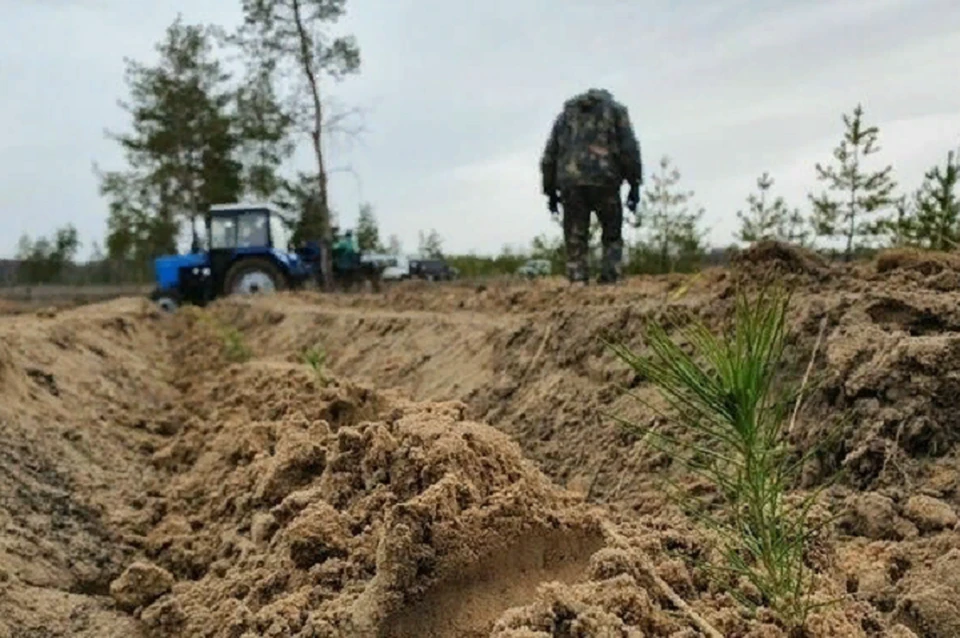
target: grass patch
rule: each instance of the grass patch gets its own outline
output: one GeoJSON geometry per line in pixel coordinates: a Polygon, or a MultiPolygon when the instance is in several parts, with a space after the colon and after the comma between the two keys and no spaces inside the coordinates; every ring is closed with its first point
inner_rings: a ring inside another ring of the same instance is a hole
{"type": "Polygon", "coordinates": [[[242,333],[235,326],[220,326],[220,335],[223,341],[223,348],[225,356],[229,361],[237,363],[249,360],[252,356],[252,352],[246,343],[242,333]]]}
{"type": "Polygon", "coordinates": [[[325,385],[330,382],[330,378],[326,373],[325,368],[327,361],[327,354],[325,350],[321,345],[318,344],[306,349],[303,353],[302,358],[305,364],[309,366],[317,376],[320,381],[325,385]]]}
{"type": "Polygon", "coordinates": [[[198,323],[213,331],[222,342],[222,351],[225,358],[232,363],[241,363],[249,360],[253,354],[246,342],[243,333],[236,327],[221,321],[207,310],[198,310],[196,316],[198,323]]]}
{"type": "Polygon", "coordinates": [[[815,605],[811,599],[813,575],[803,560],[814,532],[809,516],[819,492],[797,501],[786,498],[806,457],[798,460],[787,442],[790,416],[803,388],[788,389],[774,379],[783,361],[789,294],[769,288],[753,298],[738,293],[733,324],[718,336],[696,319],[678,325],[674,339],[661,324],[651,322],[644,331],[650,353],[643,357],[620,345],[608,344],[612,350],[646,380],[654,384],[670,408],[668,418],[682,426],[677,436],[627,423],[623,424],[712,484],[723,498],[723,512],[712,513],[688,493],[675,489],[676,498],[694,517],[717,533],[725,564],[707,566],[715,577],[746,585],[753,593],[752,597],[739,590],[740,600],[751,607],[757,603],[775,610],[790,629],[802,628],[815,605]]]}

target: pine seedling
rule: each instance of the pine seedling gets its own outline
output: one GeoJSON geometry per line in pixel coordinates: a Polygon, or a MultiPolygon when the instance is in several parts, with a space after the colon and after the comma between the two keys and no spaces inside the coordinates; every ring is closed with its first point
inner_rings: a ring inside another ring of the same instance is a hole
{"type": "Polygon", "coordinates": [[[738,294],[732,329],[716,337],[700,320],[687,321],[677,328],[679,339],[673,339],[662,325],[651,321],[644,334],[651,354],[639,356],[620,344],[609,347],[643,378],[655,385],[673,414],[666,415],[682,427],[679,436],[628,424],[653,445],[714,485],[727,505],[725,512],[714,515],[697,506],[694,498],[679,492],[679,499],[691,510],[701,509],[697,518],[717,533],[726,564],[711,566],[711,573],[747,582],[761,595],[762,603],[777,611],[788,626],[801,628],[814,605],[810,601],[812,577],[803,560],[813,533],[809,518],[818,493],[793,504],[785,497],[807,457],[797,460],[787,441],[792,400],[774,381],[784,355],[788,294],[781,291],[763,291],[754,299],[738,294]]]}
{"type": "Polygon", "coordinates": [[[305,350],[303,354],[303,360],[314,372],[320,381],[325,385],[330,382],[326,374],[324,369],[327,361],[327,354],[321,345],[316,345],[305,350]]]}

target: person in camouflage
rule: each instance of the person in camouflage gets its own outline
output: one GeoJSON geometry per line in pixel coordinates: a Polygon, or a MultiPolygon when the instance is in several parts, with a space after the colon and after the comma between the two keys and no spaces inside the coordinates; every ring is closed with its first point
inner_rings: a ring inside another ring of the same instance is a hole
{"type": "Polygon", "coordinates": [[[600,283],[613,283],[622,276],[623,242],[622,238],[623,208],[620,198],[620,187],[625,180],[630,186],[626,206],[634,214],[639,202],[639,188],[642,183],[642,167],[639,144],[633,130],[626,107],[617,102],[607,90],[592,89],[566,101],[562,111],[555,120],[541,160],[543,192],[548,198],[548,208],[552,214],[558,214],[561,202],[563,209],[563,226],[567,257],[567,277],[572,282],[586,282],[589,276],[587,259],[591,213],[596,213],[602,229],[603,254],[600,283]]]}

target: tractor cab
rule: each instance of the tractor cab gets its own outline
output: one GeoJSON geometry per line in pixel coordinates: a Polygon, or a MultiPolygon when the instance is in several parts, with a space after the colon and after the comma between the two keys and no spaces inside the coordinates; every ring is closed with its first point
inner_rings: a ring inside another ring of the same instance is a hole
{"type": "Polygon", "coordinates": [[[157,287],[151,296],[163,308],[171,310],[183,303],[205,304],[219,297],[231,294],[268,293],[301,286],[311,277],[311,267],[297,254],[289,249],[292,235],[278,210],[270,204],[223,204],[211,206],[206,219],[207,241],[206,250],[185,255],[162,256],[155,260],[157,287]]]}
{"type": "MultiPolygon", "coordinates": [[[[300,259],[291,249],[291,234],[278,210],[269,205],[225,204],[212,206],[207,217],[208,254],[214,289],[223,294],[249,294],[259,292],[272,292],[297,285],[297,272],[300,259]]],[[[309,273],[303,272],[304,277],[309,273]]]]}

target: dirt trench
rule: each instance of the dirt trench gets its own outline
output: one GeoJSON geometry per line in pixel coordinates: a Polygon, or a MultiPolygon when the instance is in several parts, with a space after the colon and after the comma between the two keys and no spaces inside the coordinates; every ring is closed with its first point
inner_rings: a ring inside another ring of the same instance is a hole
{"type": "Polygon", "coordinates": [[[506,609],[534,601],[541,581],[575,582],[584,579],[592,555],[606,543],[599,517],[574,496],[557,489],[522,456],[515,443],[492,428],[467,420],[461,403],[419,403],[318,374],[307,365],[246,356],[236,350],[230,326],[214,315],[198,313],[171,320],[130,300],[66,311],[0,318],[0,421],[7,446],[0,458],[3,527],[0,536],[0,636],[436,636],[487,635],[506,609]]]}
{"type": "MultiPolygon", "coordinates": [[[[715,326],[729,313],[735,272],[715,271],[693,278],[639,279],[621,287],[572,291],[556,282],[451,287],[401,286],[378,295],[233,300],[166,320],[131,299],[66,311],[0,318],[0,426],[7,445],[0,457],[0,636],[233,636],[494,636],[501,638],[564,636],[698,637],[697,623],[677,606],[677,599],[726,637],[787,636],[767,611],[752,614],[696,567],[712,553],[712,540],[664,502],[661,478],[677,468],[602,417],[606,411],[647,423],[655,417],[621,395],[621,384],[652,398],[656,395],[608,355],[597,338],[622,339],[639,348],[644,321],[662,320],[667,309],[691,311],[715,326]]],[[[796,284],[787,374],[801,374],[823,324],[816,391],[797,425],[798,449],[829,440],[803,477],[809,487],[842,474],[824,500],[825,513],[839,516],[811,558],[819,574],[818,597],[840,601],[812,617],[807,636],[949,637],[960,634],[960,562],[956,381],[960,358],[958,293],[947,285],[951,266],[906,256],[865,267],[839,268],[771,249],[744,257],[740,271],[774,270],[796,284]]]]}

